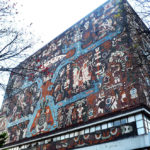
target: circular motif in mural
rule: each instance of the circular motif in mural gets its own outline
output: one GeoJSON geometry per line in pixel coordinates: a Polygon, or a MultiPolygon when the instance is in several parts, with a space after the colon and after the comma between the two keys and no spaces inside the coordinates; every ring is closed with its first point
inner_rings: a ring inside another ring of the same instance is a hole
{"type": "Polygon", "coordinates": [[[107,106],[108,105],[111,104],[111,98],[107,98],[106,101],[107,106]]]}
{"type": "Polygon", "coordinates": [[[103,52],[102,54],[102,58],[105,59],[107,58],[108,54],[107,52],[103,52]]]}
{"type": "Polygon", "coordinates": [[[38,124],[41,126],[45,123],[46,119],[46,115],[45,114],[41,114],[38,120],[38,124]]]}

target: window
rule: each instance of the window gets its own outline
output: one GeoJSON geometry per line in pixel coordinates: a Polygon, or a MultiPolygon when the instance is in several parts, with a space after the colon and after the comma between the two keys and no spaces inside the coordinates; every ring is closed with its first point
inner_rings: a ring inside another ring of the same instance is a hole
{"type": "Polygon", "coordinates": [[[135,121],[135,117],[134,116],[130,116],[129,118],[128,116],[128,120],[129,124],[130,122],[134,122],[135,121]]]}
{"type": "Polygon", "coordinates": [[[61,139],[59,135],[57,138],[57,142],[58,141],[61,139]]]}
{"type": "Polygon", "coordinates": [[[65,138],[65,136],[63,134],[61,137],[61,140],[64,140],[65,138]]]}
{"type": "Polygon", "coordinates": [[[79,134],[79,132],[75,132],[75,136],[78,136],[79,134]]]}
{"type": "Polygon", "coordinates": [[[71,133],[70,134],[70,138],[74,137],[74,132],[73,132],[71,133]]]}
{"type": "Polygon", "coordinates": [[[138,120],[142,120],[143,118],[142,119],[142,114],[139,114],[135,116],[136,122],[138,120]]]}
{"type": "Polygon", "coordinates": [[[65,139],[69,138],[69,134],[66,134],[65,137],[65,139]]]}
{"type": "Polygon", "coordinates": [[[90,128],[90,133],[95,132],[95,127],[96,126],[90,128]]]}
{"type": "Polygon", "coordinates": [[[84,130],[81,130],[80,133],[80,135],[84,135],[84,130]]]}
{"type": "Polygon", "coordinates": [[[101,130],[101,126],[99,125],[96,126],[96,131],[97,131],[101,130]]]}
{"type": "Polygon", "coordinates": [[[123,118],[122,120],[121,118],[121,124],[126,124],[127,122],[127,118],[123,118]]]}
{"type": "Polygon", "coordinates": [[[89,128],[86,128],[85,130],[85,134],[89,133],[89,128]]]}
{"type": "Polygon", "coordinates": [[[144,128],[139,128],[138,131],[138,135],[146,134],[145,133],[145,132],[144,128]]]}
{"type": "Polygon", "coordinates": [[[102,124],[102,129],[107,129],[107,124],[105,123],[106,124],[102,124]]]}
{"type": "Polygon", "coordinates": [[[108,128],[114,127],[113,126],[113,122],[109,122],[108,124],[108,128]]]}
{"type": "Polygon", "coordinates": [[[144,127],[143,120],[138,120],[140,121],[136,121],[136,125],[138,129],[139,128],[144,127]]]}
{"type": "Polygon", "coordinates": [[[114,121],[114,126],[119,126],[120,124],[120,120],[116,120],[118,121],[114,121]]]}

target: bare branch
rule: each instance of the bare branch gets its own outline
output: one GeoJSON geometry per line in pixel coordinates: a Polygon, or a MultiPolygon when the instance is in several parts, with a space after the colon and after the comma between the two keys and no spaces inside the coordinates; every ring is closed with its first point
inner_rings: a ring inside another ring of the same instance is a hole
{"type": "MultiPolygon", "coordinates": [[[[12,41],[5,45],[0,51],[1,54],[7,47],[13,43],[15,43],[13,42],[17,39],[18,35],[19,34],[17,34],[12,41]]],[[[0,58],[4,57],[9,53],[7,52],[5,53],[0,55],[0,58]]]]}
{"type": "Polygon", "coordinates": [[[3,55],[3,56],[2,58],[0,54],[0,61],[4,61],[4,60],[12,58],[19,55],[21,53],[27,49],[31,47],[31,45],[29,45],[25,47],[18,52],[17,52],[13,54],[12,55],[11,51],[9,51],[3,55]]]}

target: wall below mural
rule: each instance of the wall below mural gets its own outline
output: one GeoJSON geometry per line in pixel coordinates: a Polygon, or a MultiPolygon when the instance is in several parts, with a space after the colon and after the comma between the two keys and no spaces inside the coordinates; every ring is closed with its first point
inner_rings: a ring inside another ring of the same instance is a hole
{"type": "MultiPolygon", "coordinates": [[[[148,97],[148,86],[150,86],[150,81],[149,77],[136,72],[144,68],[135,67],[135,62],[139,62],[139,57],[132,52],[134,38],[132,33],[130,36],[128,29],[128,24],[132,23],[132,19],[127,16],[128,4],[120,0],[110,0],[77,23],[44,47],[35,54],[20,65],[20,70],[16,69],[13,70],[25,75],[21,76],[12,73],[9,80],[8,87],[3,104],[2,111],[6,113],[6,125],[9,136],[9,142],[14,142],[22,139],[31,137],[39,134],[48,132],[73,126],[78,124],[85,123],[93,119],[99,118],[107,114],[122,110],[123,109],[135,107],[141,103],[145,103],[150,104],[150,101],[148,97]]],[[[120,128],[115,128],[107,134],[118,132],[117,136],[121,136],[120,128]]],[[[148,47],[150,39],[143,37],[143,41],[146,41],[148,47]]],[[[97,136],[92,134],[84,137],[80,140],[80,142],[85,138],[91,137],[97,136]]],[[[147,58],[149,58],[148,54],[146,53],[147,58]]]]}
{"type": "Polygon", "coordinates": [[[129,124],[128,124],[118,127],[111,128],[99,131],[94,132],[92,133],[88,133],[84,135],[80,135],[70,138],[63,140],[62,140],[55,142],[52,141],[47,144],[35,146],[31,148],[28,148],[28,150],[30,149],[31,150],[64,150],[76,148],[79,148],[93,145],[98,144],[110,142],[115,140],[119,140],[124,138],[137,135],[136,126],[136,124],[135,123],[131,123],[129,124]]]}

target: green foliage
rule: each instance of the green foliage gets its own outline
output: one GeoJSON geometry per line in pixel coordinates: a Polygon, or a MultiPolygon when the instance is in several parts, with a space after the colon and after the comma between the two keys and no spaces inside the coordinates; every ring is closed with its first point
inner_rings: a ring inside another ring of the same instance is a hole
{"type": "Polygon", "coordinates": [[[2,132],[4,133],[0,134],[0,147],[2,147],[5,143],[8,137],[8,136],[6,132],[2,132]]]}

